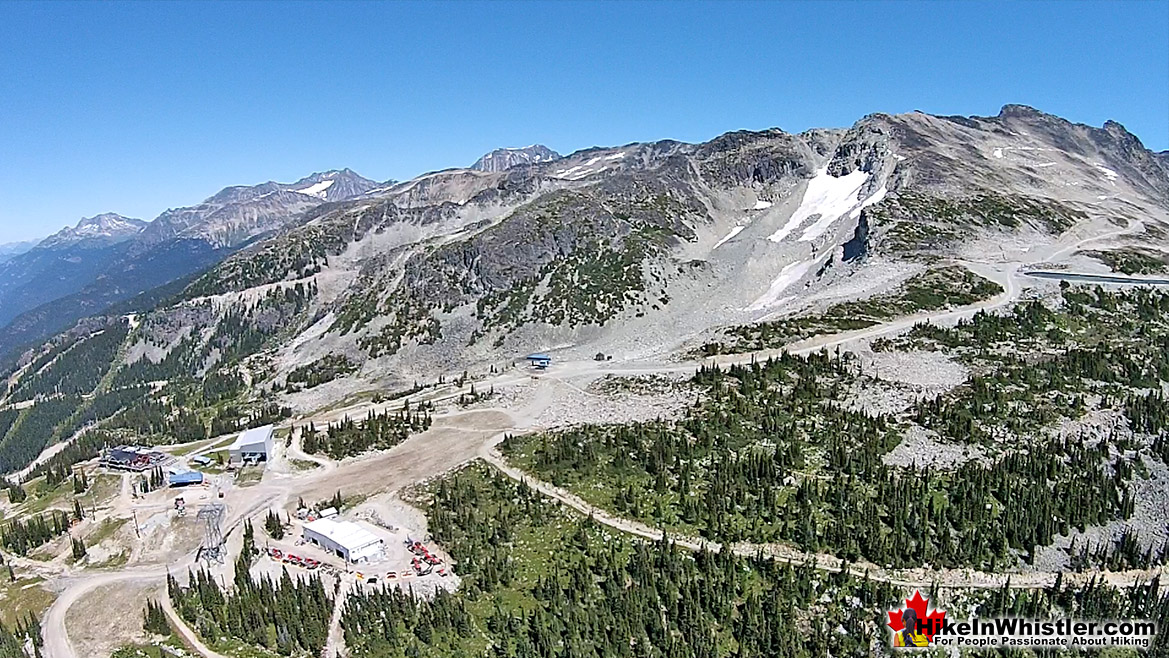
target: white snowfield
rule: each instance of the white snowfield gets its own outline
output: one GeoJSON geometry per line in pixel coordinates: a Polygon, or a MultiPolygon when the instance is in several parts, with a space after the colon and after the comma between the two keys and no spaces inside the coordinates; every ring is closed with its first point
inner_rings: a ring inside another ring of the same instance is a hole
{"type": "Polygon", "coordinates": [[[770,201],[758,200],[752,209],[755,210],[761,210],[769,208],[773,205],[770,201]]]}
{"type": "Polygon", "coordinates": [[[805,229],[798,240],[809,241],[817,239],[836,221],[846,215],[856,217],[862,208],[877,202],[884,198],[886,191],[884,187],[863,201],[858,201],[857,195],[869,178],[869,174],[860,170],[856,170],[842,177],[835,177],[829,174],[825,165],[808,183],[799,206],[786,223],[767,239],[773,242],[780,243],[812,217],[819,217],[816,221],[805,229]]]}
{"type": "Polygon", "coordinates": [[[308,187],[294,190],[299,193],[324,199],[328,189],[333,185],[335,181],[331,179],[325,179],[308,187]]]}
{"type": "Polygon", "coordinates": [[[808,272],[821,259],[811,259],[790,263],[784,267],[765,293],[749,305],[746,310],[751,311],[758,311],[778,304],[781,300],[781,296],[785,290],[805,276],[808,272]]]}
{"type": "MultiPolygon", "coordinates": [[[[814,224],[806,229],[799,239],[801,241],[812,241],[820,237],[839,217],[822,216],[814,224]]],[[[870,205],[880,202],[887,195],[887,188],[883,185],[879,190],[848,211],[847,216],[851,219],[855,219],[859,216],[862,209],[870,205]]]]}
{"type": "Polygon", "coordinates": [[[717,248],[728,241],[732,239],[736,236],[746,228],[746,226],[739,225],[732,228],[729,233],[722,238],[717,242],[715,244],[713,248],[717,248]]]}
{"type": "Polygon", "coordinates": [[[1118,176],[1117,172],[1100,164],[1096,163],[1094,167],[1101,172],[1110,183],[1115,187],[1118,176]]]}

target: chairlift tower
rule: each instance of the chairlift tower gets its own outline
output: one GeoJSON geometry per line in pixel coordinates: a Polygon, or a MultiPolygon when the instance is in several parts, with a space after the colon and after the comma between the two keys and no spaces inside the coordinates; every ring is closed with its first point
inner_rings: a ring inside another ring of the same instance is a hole
{"type": "Polygon", "coordinates": [[[213,561],[220,564],[224,563],[224,538],[222,532],[222,523],[225,512],[225,505],[218,503],[212,503],[203,506],[197,513],[197,519],[203,522],[205,531],[204,540],[197,553],[197,560],[213,561]]]}

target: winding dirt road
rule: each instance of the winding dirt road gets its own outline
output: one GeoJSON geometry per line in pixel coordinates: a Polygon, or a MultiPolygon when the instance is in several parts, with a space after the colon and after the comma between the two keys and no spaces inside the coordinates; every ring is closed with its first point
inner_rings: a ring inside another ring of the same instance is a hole
{"type": "MultiPolygon", "coordinates": [[[[812,564],[817,569],[834,573],[845,571],[857,577],[865,577],[909,589],[930,587],[933,583],[945,589],[999,589],[1005,586],[1015,589],[1035,589],[1052,586],[1059,574],[1054,572],[987,573],[968,569],[927,569],[889,570],[867,562],[846,563],[833,555],[804,552],[783,544],[762,544],[739,542],[729,546],[730,550],[740,556],[748,557],[762,554],[775,560],[792,564],[812,564]]],[[[661,540],[665,534],[662,530],[634,520],[615,516],[552,484],[542,481],[508,463],[496,449],[487,446],[480,456],[499,471],[601,524],[618,531],[655,541],[661,540]]],[[[1102,578],[1114,586],[1121,587],[1148,581],[1155,576],[1169,574],[1169,568],[1118,572],[1063,573],[1064,582],[1069,584],[1102,578]]],[[[671,534],[667,538],[678,546],[694,551],[704,550],[719,551],[725,548],[719,542],[671,534]]]]}

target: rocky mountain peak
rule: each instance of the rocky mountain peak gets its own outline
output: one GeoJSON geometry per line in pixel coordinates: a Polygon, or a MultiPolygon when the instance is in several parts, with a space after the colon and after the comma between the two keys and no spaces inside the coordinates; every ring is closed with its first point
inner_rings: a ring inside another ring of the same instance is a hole
{"type": "Polygon", "coordinates": [[[327,201],[341,201],[356,197],[378,187],[379,183],[365,178],[348,168],[333,170],[311,174],[290,185],[286,189],[327,201]]]}
{"type": "Polygon", "coordinates": [[[998,116],[1002,118],[1012,117],[1027,118],[1031,118],[1048,116],[1043,112],[1033,107],[1023,104],[1007,104],[1002,107],[998,116]]]}
{"type": "Polygon", "coordinates": [[[66,227],[43,241],[38,247],[43,248],[57,247],[85,241],[93,241],[103,244],[115,244],[135,237],[147,226],[147,222],[138,219],[125,217],[115,213],[104,213],[82,219],[73,227],[66,227]]]}
{"type": "Polygon", "coordinates": [[[484,155],[472,165],[471,169],[490,172],[499,172],[517,166],[557,160],[563,157],[558,153],[541,144],[534,144],[523,148],[503,148],[494,150],[484,155]]]}

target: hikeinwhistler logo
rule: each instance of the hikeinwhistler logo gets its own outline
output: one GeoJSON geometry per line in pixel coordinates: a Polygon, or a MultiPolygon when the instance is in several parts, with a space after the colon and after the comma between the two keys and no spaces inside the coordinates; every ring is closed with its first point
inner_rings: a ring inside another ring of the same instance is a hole
{"type": "Polygon", "coordinates": [[[893,647],[926,647],[932,645],[935,634],[942,630],[946,614],[944,610],[930,609],[928,598],[923,598],[919,591],[915,591],[913,597],[905,599],[905,606],[888,612],[889,620],[887,624],[893,633],[893,647]]]}
{"type": "Polygon", "coordinates": [[[903,607],[889,611],[887,625],[892,631],[892,646],[898,648],[932,647],[983,648],[1090,648],[1123,647],[1146,649],[1152,646],[1157,634],[1157,623],[1147,620],[1089,620],[1062,618],[1052,619],[1036,619],[1004,616],[991,618],[947,619],[946,611],[931,607],[928,599],[916,590],[912,597],[906,599],[903,607]]]}

